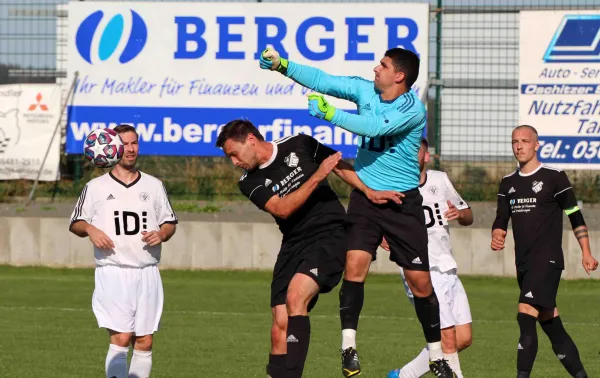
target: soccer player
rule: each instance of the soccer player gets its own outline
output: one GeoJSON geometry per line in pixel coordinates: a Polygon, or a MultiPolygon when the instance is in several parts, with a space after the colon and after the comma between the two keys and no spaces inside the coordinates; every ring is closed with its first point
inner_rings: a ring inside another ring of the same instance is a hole
{"type": "Polygon", "coordinates": [[[322,95],[312,94],[308,97],[310,114],[361,136],[354,167],[358,176],[365,185],[374,190],[394,190],[405,194],[401,206],[392,203],[384,205],[373,204],[359,191],[352,191],[348,211],[351,228],[343,282],[340,292],[340,314],[342,329],[342,372],[345,377],[357,376],[361,371],[356,345],[356,333],[359,317],[364,301],[364,285],[371,263],[376,257],[376,251],[384,236],[391,247],[390,259],[404,268],[407,281],[415,297],[415,309],[428,345],[431,371],[438,377],[455,377],[444,358],[441,343],[439,304],[431,283],[427,247],[427,233],[422,207],[422,197],[418,189],[420,172],[417,156],[426,119],[426,112],[423,104],[411,88],[418,76],[420,62],[416,53],[400,48],[387,50],[375,70],[375,80],[371,81],[357,77],[333,76],[318,69],[289,61],[283,58],[274,49],[266,49],[261,55],[260,68],[277,71],[306,87],[318,92],[355,102],[359,114],[351,114],[329,105],[322,95]]]}
{"type": "Polygon", "coordinates": [[[554,353],[571,376],[579,378],[586,378],[587,376],[575,344],[563,326],[557,307],[556,298],[564,263],[562,244],[563,211],[569,218],[573,231],[582,251],[582,264],[588,275],[598,267],[598,263],[591,253],[587,227],[567,175],[563,171],[540,164],[536,153],[539,147],[538,134],[534,127],[527,125],[520,125],[512,131],[512,149],[519,166],[517,170],[502,179],[498,193],[497,215],[492,228],[491,248],[497,252],[504,248],[509,219],[511,219],[515,245],[517,279],[520,290],[517,319],[520,331],[517,355],[517,378],[525,378],[530,376],[538,348],[538,340],[536,330],[537,321],[550,340],[554,353]]]}
{"type": "Polygon", "coordinates": [[[327,293],[335,287],[341,278],[346,254],[346,212],[334,191],[329,187],[326,178],[332,170],[352,186],[362,191],[372,200],[378,203],[385,203],[389,200],[400,202],[403,195],[392,192],[374,192],[364,186],[350,165],[341,160],[341,154],[319,143],[315,138],[302,134],[283,138],[273,142],[266,142],[256,127],[248,120],[233,120],[224,126],[217,139],[216,143],[232,161],[234,165],[247,171],[239,181],[240,190],[259,208],[272,214],[283,235],[282,244],[275,264],[271,286],[271,304],[273,319],[271,334],[271,350],[266,373],[273,378],[287,377],[292,378],[301,377],[309,347],[310,325],[308,314],[316,303],[319,293],[327,293]]]}
{"type": "Polygon", "coordinates": [[[119,125],[113,129],[120,135],[124,145],[124,156],[110,172],[92,180],[84,187],[72,215],[69,230],[79,237],[89,237],[93,247],[96,265],[95,276],[95,287],[92,300],[92,307],[99,326],[108,330],[110,342],[105,364],[106,378],[147,378],[151,374],[153,335],[158,329],[163,307],[163,289],[158,267],[161,254],[161,244],[167,241],[174,235],[178,220],[171,207],[164,187],[160,180],[136,169],[139,148],[138,135],[133,127],[128,125],[119,125]],[[129,369],[127,363],[129,348],[133,343],[133,352],[129,369]]]}
{"type": "MultiPolygon", "coordinates": [[[[423,206],[428,234],[428,249],[432,284],[439,300],[442,343],[442,348],[445,358],[458,377],[462,378],[462,373],[458,356],[458,352],[463,350],[470,346],[472,341],[472,321],[469,303],[465,290],[457,274],[457,264],[452,254],[449,230],[449,221],[456,220],[462,226],[470,226],[473,222],[473,213],[469,206],[456,191],[446,173],[434,170],[426,170],[425,165],[430,161],[427,139],[422,139],[418,157],[421,174],[419,189],[423,199],[423,206]]],[[[400,369],[393,370],[388,374],[388,378],[420,378],[429,372],[428,359],[428,351],[425,347],[418,356],[400,369]]],[[[413,295],[405,280],[402,268],[401,273],[407,295],[414,305],[413,295]]],[[[381,245],[384,249],[389,251],[389,246],[385,240],[381,245]]]]}

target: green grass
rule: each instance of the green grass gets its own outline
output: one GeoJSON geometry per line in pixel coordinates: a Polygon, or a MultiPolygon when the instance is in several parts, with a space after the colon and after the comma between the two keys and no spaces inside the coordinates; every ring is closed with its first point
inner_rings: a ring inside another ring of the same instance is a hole
{"type": "MultiPolygon", "coordinates": [[[[165,307],[160,330],[155,337],[153,377],[263,377],[269,348],[269,329],[270,325],[269,292],[270,274],[265,272],[218,272],[162,271],[165,290],[165,307]]],[[[93,270],[0,267],[0,377],[101,377],[104,373],[104,362],[108,341],[105,331],[98,328],[91,310],[91,297],[93,289],[93,270]]],[[[359,329],[358,344],[364,371],[361,377],[385,377],[388,370],[400,366],[414,357],[424,345],[420,327],[397,276],[374,275],[367,281],[365,303],[359,329]]],[[[517,286],[513,279],[464,277],[463,282],[469,296],[474,322],[474,344],[460,356],[465,377],[514,377],[518,329],[516,321],[517,286]]],[[[600,376],[600,326],[597,318],[600,281],[563,281],[560,289],[559,304],[566,327],[577,344],[590,378],[600,376]]],[[[312,315],[312,342],[304,376],[312,378],[341,377],[339,366],[340,331],[336,291],[322,296],[312,315]]],[[[533,377],[564,377],[568,376],[552,352],[545,334],[538,328],[540,344],[533,377]]]]}

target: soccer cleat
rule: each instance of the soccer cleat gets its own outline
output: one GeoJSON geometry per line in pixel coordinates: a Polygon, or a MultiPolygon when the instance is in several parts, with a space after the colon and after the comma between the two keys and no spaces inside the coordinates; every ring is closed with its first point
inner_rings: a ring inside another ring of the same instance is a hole
{"type": "Polygon", "coordinates": [[[341,355],[342,363],[342,374],[346,377],[353,377],[359,375],[361,372],[358,354],[354,348],[350,347],[345,350],[343,350],[341,355]]]}
{"type": "Polygon", "coordinates": [[[457,378],[457,376],[452,370],[448,364],[447,360],[443,359],[434,361],[430,361],[429,364],[430,371],[437,377],[446,378],[457,378]]]}
{"type": "Polygon", "coordinates": [[[401,370],[400,368],[393,370],[388,373],[387,378],[399,378],[401,370]]]}

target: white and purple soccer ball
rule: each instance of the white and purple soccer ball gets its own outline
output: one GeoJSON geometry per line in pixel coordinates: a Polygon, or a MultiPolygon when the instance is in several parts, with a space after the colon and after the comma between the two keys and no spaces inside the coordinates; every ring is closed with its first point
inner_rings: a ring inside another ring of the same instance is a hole
{"type": "Polygon", "coordinates": [[[112,167],[120,161],[124,152],[124,145],[118,133],[111,129],[108,128],[104,129],[97,129],[88,134],[84,142],[84,156],[95,166],[101,168],[107,168],[112,167]]]}

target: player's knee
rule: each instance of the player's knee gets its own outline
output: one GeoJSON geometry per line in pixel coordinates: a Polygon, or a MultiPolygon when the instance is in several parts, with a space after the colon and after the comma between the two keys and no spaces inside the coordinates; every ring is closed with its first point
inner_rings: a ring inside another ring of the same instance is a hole
{"type": "Polygon", "coordinates": [[[429,271],[413,271],[404,269],[406,281],[414,296],[423,298],[431,296],[433,292],[433,288],[429,271]]]}
{"type": "Polygon", "coordinates": [[[307,308],[310,298],[307,298],[301,291],[297,290],[288,290],[286,301],[286,305],[287,311],[289,316],[302,315],[307,315],[307,308]]]}
{"type": "Polygon", "coordinates": [[[470,334],[461,338],[457,337],[457,350],[460,351],[464,350],[471,346],[472,344],[472,337],[470,334]]]}
{"type": "Polygon", "coordinates": [[[152,349],[153,343],[153,339],[152,335],[143,335],[145,336],[135,337],[134,342],[134,349],[142,351],[151,351],[152,349]]]}
{"type": "Polygon", "coordinates": [[[109,330],[110,336],[110,340],[111,344],[112,344],[123,347],[129,347],[131,343],[132,339],[132,334],[128,333],[120,333],[113,331],[109,330]]]}
{"type": "Polygon", "coordinates": [[[366,252],[360,251],[350,251],[346,257],[345,269],[344,274],[344,278],[349,281],[360,282],[364,282],[368,273],[371,261],[372,261],[372,256],[366,252]]]}

